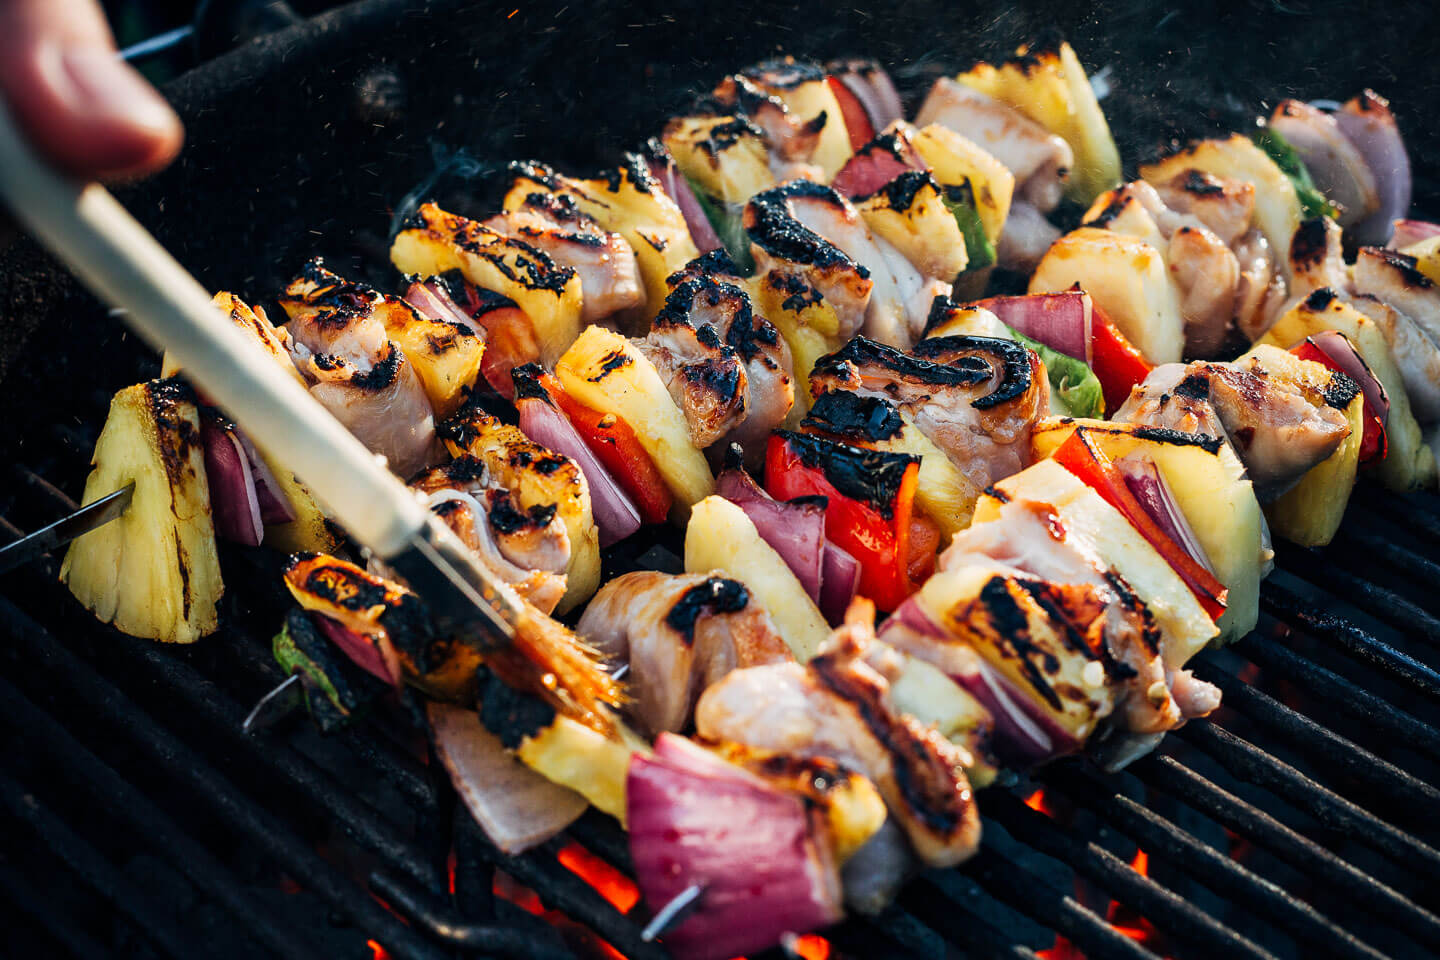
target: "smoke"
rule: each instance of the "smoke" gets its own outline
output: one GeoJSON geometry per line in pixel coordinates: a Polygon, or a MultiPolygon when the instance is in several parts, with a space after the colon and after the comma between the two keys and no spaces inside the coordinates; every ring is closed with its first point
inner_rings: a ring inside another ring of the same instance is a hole
{"type": "Polygon", "coordinates": [[[430,140],[432,171],[396,203],[389,225],[389,236],[392,240],[401,229],[403,224],[416,212],[421,204],[444,192],[447,183],[468,181],[488,175],[497,169],[496,165],[485,163],[473,157],[462,148],[451,150],[439,141],[430,140]]]}

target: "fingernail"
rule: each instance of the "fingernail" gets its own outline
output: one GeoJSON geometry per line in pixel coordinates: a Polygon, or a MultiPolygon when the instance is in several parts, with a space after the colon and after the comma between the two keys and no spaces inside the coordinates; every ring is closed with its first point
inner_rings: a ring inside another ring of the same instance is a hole
{"type": "Polygon", "coordinates": [[[169,105],[141,75],[111,51],[97,50],[67,50],[62,55],[63,70],[71,85],[69,96],[76,111],[93,117],[156,130],[167,130],[176,124],[176,117],[169,105]]]}

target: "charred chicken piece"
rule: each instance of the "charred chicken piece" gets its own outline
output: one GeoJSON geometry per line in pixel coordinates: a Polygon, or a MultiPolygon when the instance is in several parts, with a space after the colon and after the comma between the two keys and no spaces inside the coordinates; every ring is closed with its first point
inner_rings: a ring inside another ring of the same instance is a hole
{"type": "Polygon", "coordinates": [[[596,221],[581,210],[575,198],[569,195],[537,191],[526,196],[520,206],[484,220],[483,225],[503,235],[529,244],[549,255],[554,262],[575,271],[581,282],[581,323],[599,322],[617,313],[637,308],[645,301],[633,247],[619,234],[601,229],[596,221]]]}
{"type": "Polygon", "coordinates": [[[290,319],[286,327],[292,357],[310,385],[310,392],[371,450],[386,457],[395,473],[406,477],[435,460],[437,449],[432,408],[421,382],[398,344],[388,337],[384,313],[397,311],[413,317],[413,309],[397,298],[386,297],[364,284],[346,282],[325,268],[317,257],[287,286],[280,302],[290,319]]]}
{"type": "Polygon", "coordinates": [[[1029,436],[1036,419],[1049,411],[1048,383],[1034,354],[1014,341],[968,335],[921,340],[909,355],[860,336],[839,351],[819,360],[811,376],[811,391],[816,395],[840,389],[883,398],[895,403],[937,447],[944,451],[979,489],[1022,469],[1030,461],[1029,436]]]}
{"type": "Polygon", "coordinates": [[[1309,469],[1329,457],[1350,433],[1344,411],[1360,387],[1343,373],[1331,372],[1323,390],[1268,371],[1253,356],[1233,363],[1195,362],[1188,365],[1170,364],[1159,366],[1131,394],[1114,418],[1119,421],[1227,438],[1244,464],[1262,501],[1276,498],[1296,482],[1309,469]]]}
{"type": "Polygon", "coordinates": [[[412,478],[411,487],[424,494],[429,508],[442,519],[496,576],[513,586],[519,595],[544,613],[552,612],[566,592],[566,571],[572,553],[567,528],[554,503],[524,507],[518,495],[498,485],[482,459],[466,454],[412,478]]]}
{"type": "Polygon", "coordinates": [[[577,631],[614,665],[629,664],[626,680],[630,698],[625,711],[646,733],[679,732],[688,727],[696,700],[704,690],[734,669],[792,660],[789,650],[769,617],[740,582],[715,575],[698,574],[672,575],[651,571],[636,571],[612,580],[600,589],[577,624],[577,631]]]}
{"type": "Polygon", "coordinates": [[[874,640],[873,613],[868,603],[857,602],[821,653],[804,666],[789,662],[734,671],[703,693],[696,710],[697,731],[707,739],[728,740],[779,753],[832,758],[864,773],[874,782],[920,858],[930,866],[949,866],[963,861],[978,849],[980,822],[972,791],[964,773],[960,749],[907,715],[898,714],[889,703],[887,681],[864,661],[867,648],[874,640]]]}

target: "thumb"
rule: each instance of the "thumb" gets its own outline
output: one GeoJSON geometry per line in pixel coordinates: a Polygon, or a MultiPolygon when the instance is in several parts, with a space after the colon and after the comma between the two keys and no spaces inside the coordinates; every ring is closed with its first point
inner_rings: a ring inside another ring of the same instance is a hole
{"type": "Polygon", "coordinates": [[[86,178],[122,178],[150,173],[170,163],[180,148],[183,132],[178,118],[157,91],[133,68],[120,59],[101,10],[95,0],[0,0],[0,92],[35,147],[62,170],[86,178]]]}

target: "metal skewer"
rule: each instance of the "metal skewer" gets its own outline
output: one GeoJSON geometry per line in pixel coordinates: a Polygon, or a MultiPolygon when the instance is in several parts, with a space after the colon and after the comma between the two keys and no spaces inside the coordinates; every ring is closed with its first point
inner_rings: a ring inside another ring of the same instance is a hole
{"type": "Polygon", "coordinates": [[[297,381],[285,375],[260,346],[237,328],[213,305],[206,290],[99,183],[79,184],[53,171],[33,153],[5,107],[0,104],[0,193],[19,220],[105,301],[124,312],[123,320],[153,347],[171,352],[182,369],[244,429],[255,443],[295,473],[355,540],[388,564],[425,598],[439,630],[482,649],[509,642],[526,614],[514,590],[496,580],[442,523],[297,381]]]}
{"type": "Polygon", "coordinates": [[[133,497],[135,485],[133,481],[124,487],[80,508],[67,516],[43,528],[0,548],[0,574],[41,556],[121,516],[128,507],[133,497]]]}

